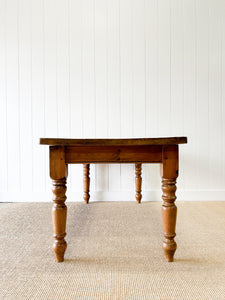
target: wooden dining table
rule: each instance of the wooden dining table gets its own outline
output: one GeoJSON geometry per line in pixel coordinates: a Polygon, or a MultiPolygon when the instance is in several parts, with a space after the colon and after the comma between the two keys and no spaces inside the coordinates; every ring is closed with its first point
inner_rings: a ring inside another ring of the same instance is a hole
{"type": "Polygon", "coordinates": [[[64,255],[67,245],[65,240],[66,232],[66,228],[67,208],[65,202],[67,197],[66,196],[68,169],[68,164],[83,164],[83,175],[84,199],[87,204],[89,202],[90,194],[89,188],[90,184],[90,179],[89,174],[90,164],[97,163],[135,163],[135,186],[136,190],[135,195],[137,202],[140,203],[142,198],[141,191],[141,186],[142,180],[141,175],[143,163],[159,163],[162,180],[162,213],[163,233],[164,237],[162,246],[164,251],[166,260],[172,262],[177,245],[174,239],[176,235],[175,230],[176,224],[177,208],[175,204],[176,196],[176,180],[178,176],[179,150],[179,144],[183,144],[187,143],[187,137],[162,137],[160,138],[148,138],[92,139],[40,138],[40,144],[49,146],[50,176],[52,180],[53,187],[52,188],[54,205],[53,206],[52,213],[54,236],[54,240],[53,249],[55,253],[57,262],[62,262],[64,259],[64,255]]]}

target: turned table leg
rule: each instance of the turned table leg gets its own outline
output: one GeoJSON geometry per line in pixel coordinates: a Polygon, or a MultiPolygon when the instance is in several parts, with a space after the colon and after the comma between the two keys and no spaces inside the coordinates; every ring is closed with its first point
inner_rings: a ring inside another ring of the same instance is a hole
{"type": "Polygon", "coordinates": [[[64,254],[67,248],[67,244],[65,240],[66,232],[66,228],[67,208],[65,204],[66,196],[66,183],[68,171],[67,165],[65,163],[65,152],[63,146],[50,146],[50,176],[52,179],[53,186],[52,190],[53,194],[53,200],[54,204],[52,210],[53,228],[55,241],[53,245],[53,249],[55,253],[57,262],[62,262],[64,259],[64,254]]]}
{"type": "Polygon", "coordinates": [[[83,189],[84,191],[83,198],[86,203],[89,203],[90,196],[89,192],[90,182],[90,175],[89,177],[90,171],[90,164],[83,164],[83,189]]]}
{"type": "Polygon", "coordinates": [[[162,193],[163,191],[162,197],[163,201],[162,210],[163,232],[164,232],[163,248],[165,255],[165,257],[168,262],[172,262],[177,246],[176,241],[175,243],[174,239],[176,235],[175,231],[176,223],[177,208],[175,204],[176,196],[175,194],[176,190],[176,179],[178,176],[178,145],[163,146],[162,159],[161,169],[162,183],[162,193]]]}
{"type": "Polygon", "coordinates": [[[135,166],[135,186],[136,192],[135,196],[138,203],[141,203],[142,196],[141,191],[142,183],[142,179],[141,175],[142,171],[142,164],[140,163],[136,163],[135,166]]]}

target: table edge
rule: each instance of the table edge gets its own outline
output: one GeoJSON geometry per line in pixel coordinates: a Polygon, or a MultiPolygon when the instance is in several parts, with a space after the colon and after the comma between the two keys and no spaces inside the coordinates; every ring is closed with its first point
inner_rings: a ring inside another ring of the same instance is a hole
{"type": "Polygon", "coordinates": [[[183,136],[181,137],[170,137],[148,138],[120,138],[122,139],[114,138],[98,138],[100,139],[92,138],[87,138],[89,139],[84,138],[80,139],[60,138],[40,138],[39,143],[40,145],[59,146],[128,146],[161,145],[167,145],[186,144],[187,142],[187,137],[183,136]]]}

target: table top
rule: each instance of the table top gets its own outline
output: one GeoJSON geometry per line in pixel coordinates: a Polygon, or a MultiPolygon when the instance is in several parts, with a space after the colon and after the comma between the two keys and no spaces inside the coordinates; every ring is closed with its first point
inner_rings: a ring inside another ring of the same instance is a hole
{"type": "Polygon", "coordinates": [[[160,137],[158,138],[129,138],[97,139],[93,138],[89,139],[81,138],[83,139],[51,138],[40,138],[40,144],[45,145],[50,145],[55,146],[59,145],[64,146],[137,146],[164,145],[172,145],[183,144],[187,143],[187,137],[160,137]]]}

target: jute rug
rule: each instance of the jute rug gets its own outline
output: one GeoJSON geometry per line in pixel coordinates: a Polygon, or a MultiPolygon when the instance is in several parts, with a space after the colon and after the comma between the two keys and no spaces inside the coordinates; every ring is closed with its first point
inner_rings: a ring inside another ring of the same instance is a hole
{"type": "Polygon", "coordinates": [[[177,202],[178,209],[177,232],[176,240],[178,245],[174,263],[166,263],[161,246],[162,240],[162,232],[160,202],[144,202],[140,205],[134,202],[93,202],[88,205],[81,203],[68,203],[67,238],[68,245],[64,263],[56,263],[51,246],[53,242],[51,216],[52,203],[20,203],[8,204],[0,206],[0,235],[1,239],[0,256],[0,299],[130,299],[225,299],[225,202],[177,202]]]}

